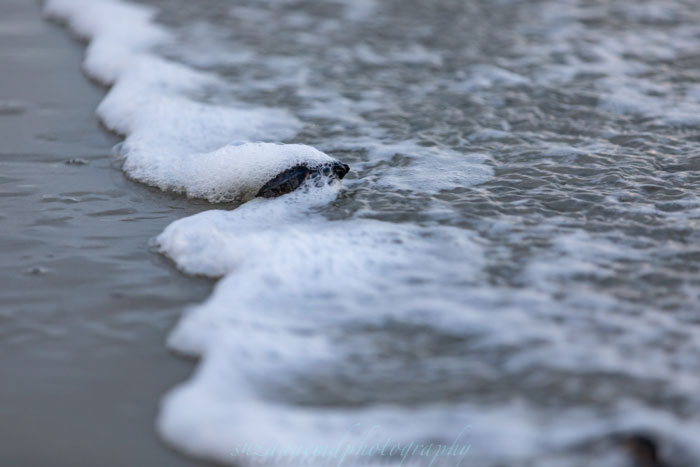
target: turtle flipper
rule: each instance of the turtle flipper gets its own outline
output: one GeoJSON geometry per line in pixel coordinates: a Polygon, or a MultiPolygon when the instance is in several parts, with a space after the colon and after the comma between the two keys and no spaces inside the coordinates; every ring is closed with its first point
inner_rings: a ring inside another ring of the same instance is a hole
{"type": "Polygon", "coordinates": [[[292,192],[296,189],[308,178],[312,171],[309,167],[302,165],[297,165],[279,174],[271,180],[266,183],[258,192],[256,196],[258,197],[273,198],[292,192]]]}

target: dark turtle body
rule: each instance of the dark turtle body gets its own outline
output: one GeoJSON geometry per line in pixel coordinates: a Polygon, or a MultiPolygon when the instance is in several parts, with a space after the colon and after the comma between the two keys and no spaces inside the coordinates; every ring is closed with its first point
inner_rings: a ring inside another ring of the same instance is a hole
{"type": "Polygon", "coordinates": [[[316,180],[318,183],[322,183],[323,177],[327,178],[329,182],[335,180],[340,180],[346,175],[349,170],[349,166],[339,162],[333,162],[315,166],[309,166],[302,164],[297,165],[289,169],[284,171],[263,185],[256,195],[257,197],[274,198],[292,192],[304,183],[308,179],[316,180]]]}

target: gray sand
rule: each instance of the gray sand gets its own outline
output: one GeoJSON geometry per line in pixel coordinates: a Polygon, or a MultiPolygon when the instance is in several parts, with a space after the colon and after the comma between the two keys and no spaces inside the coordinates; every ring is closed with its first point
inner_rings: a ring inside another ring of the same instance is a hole
{"type": "Polygon", "coordinates": [[[192,363],[169,354],[163,342],[185,305],[206,298],[212,285],[209,281],[193,279],[178,273],[168,261],[148,249],[149,240],[175,219],[209,208],[207,204],[169,195],[126,180],[109,150],[119,139],[101,129],[93,112],[105,91],[79,74],[82,46],[69,38],[64,29],[42,20],[38,4],[24,0],[4,0],[0,8],[0,194],[0,466],[166,466],[195,465],[161,445],[153,429],[160,396],[192,372],[192,363]],[[79,164],[65,163],[77,157],[79,164]]]}

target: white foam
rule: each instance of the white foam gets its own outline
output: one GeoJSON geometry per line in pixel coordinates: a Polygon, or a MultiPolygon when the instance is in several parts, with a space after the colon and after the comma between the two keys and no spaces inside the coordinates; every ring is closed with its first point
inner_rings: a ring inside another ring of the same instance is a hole
{"type": "MultiPolygon", "coordinates": [[[[191,309],[170,336],[169,344],[176,350],[203,358],[194,378],[172,391],[164,401],[157,425],[163,437],[188,453],[229,463],[254,463],[250,458],[234,455],[234,450],[246,443],[259,446],[328,445],[359,443],[364,427],[379,425],[384,436],[390,436],[393,443],[422,443],[429,439],[448,444],[467,424],[475,427],[469,436],[477,457],[492,459],[498,451],[505,457],[535,455],[543,439],[556,446],[593,431],[593,421],[590,429],[566,430],[560,414],[543,417],[517,402],[492,407],[431,403],[410,408],[381,403],[353,409],[301,407],[284,401],[285,397],[311,390],[304,385],[324,381],[339,372],[359,381],[362,367],[354,368],[352,360],[379,362],[381,347],[369,335],[358,339],[354,327],[383,326],[390,322],[462,334],[510,327],[507,320],[484,322],[478,296],[467,287],[484,265],[481,249],[463,230],[443,227],[422,227],[364,220],[328,222],[313,215],[313,207],[328,200],[317,192],[300,192],[286,198],[253,201],[233,211],[210,211],[172,223],[157,239],[160,249],[188,273],[225,275],[207,302],[191,309]]],[[[389,461],[379,456],[368,459],[351,456],[344,465],[372,464],[389,461]]],[[[518,342],[525,331],[519,327],[518,342]]],[[[423,458],[409,460],[418,464],[423,458]]]]}
{"type": "MultiPolygon", "coordinates": [[[[399,357],[387,357],[382,347],[410,337],[405,333],[378,338],[365,330],[375,328],[389,334],[390,322],[449,336],[474,336],[470,353],[518,346],[518,353],[501,361],[504,373],[535,371],[543,366],[573,373],[607,371],[640,379],[674,380],[673,392],[689,396],[700,383],[697,364],[689,360],[679,369],[677,351],[632,358],[624,349],[688,336],[687,342],[700,342],[700,337],[675,319],[648,312],[627,314],[616,311],[618,304],[593,290],[571,291],[565,301],[558,299],[557,278],[581,274],[608,274],[605,268],[610,258],[635,259],[635,253],[581,234],[559,237],[551,257],[532,263],[527,272],[528,289],[500,294],[498,288],[483,285],[482,271],[487,264],[479,238],[460,229],[430,225],[422,227],[369,220],[327,221],[313,212],[334,196],[334,187],[271,200],[257,199],[233,211],[210,211],[172,223],[157,239],[158,247],[188,273],[224,276],[206,303],[190,309],[169,337],[171,348],[203,359],[194,377],[165,397],[157,425],[163,437],[188,453],[228,463],[252,464],[256,461],[235,451],[246,443],[268,450],[273,446],[358,444],[369,426],[380,425],[382,436],[391,436],[395,443],[447,442],[469,423],[472,451],[467,462],[527,461],[537,465],[544,455],[590,438],[600,438],[618,430],[654,427],[672,438],[695,426],[689,422],[643,408],[630,420],[626,398],[618,398],[613,411],[601,407],[602,412],[535,408],[525,401],[512,400],[491,404],[426,402],[400,406],[368,400],[359,408],[300,406],[292,401],[319,390],[314,385],[330,384],[330,395],[341,398],[383,372],[418,384],[429,370],[460,374],[459,363],[426,353],[406,367],[399,357]],[[600,336],[603,331],[616,333],[614,343],[600,336]]],[[[343,465],[399,463],[400,459],[349,457],[343,465]]],[[[686,345],[681,348],[695,355],[700,349],[686,345]]],[[[425,458],[411,459],[417,466],[425,458]]]]}
{"type": "Polygon", "coordinates": [[[84,66],[88,73],[105,84],[113,84],[121,72],[128,68],[133,58],[169,38],[168,32],[151,22],[156,10],[143,5],[128,4],[115,1],[75,0],[50,0],[45,3],[44,10],[48,16],[66,21],[71,30],[83,39],[90,41],[86,54],[84,66]]]}
{"type": "Polygon", "coordinates": [[[206,103],[197,99],[196,94],[204,90],[219,89],[226,86],[216,77],[161,58],[152,52],[154,47],[168,43],[170,35],[152,21],[155,11],[147,7],[110,0],[48,0],[45,8],[46,14],[65,21],[80,36],[90,41],[84,64],[87,73],[112,87],[98,109],[98,116],[108,128],[126,136],[117,153],[124,158],[123,169],[130,177],[147,184],[216,202],[227,201],[245,201],[251,198],[263,184],[282,171],[300,163],[315,164],[333,159],[309,146],[271,144],[294,136],[302,124],[285,110],[245,107],[235,103],[225,107],[206,103]]]}

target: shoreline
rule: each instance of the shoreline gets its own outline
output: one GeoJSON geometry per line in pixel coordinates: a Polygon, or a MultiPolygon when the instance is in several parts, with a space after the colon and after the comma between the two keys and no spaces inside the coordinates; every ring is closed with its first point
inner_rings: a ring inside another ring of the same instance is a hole
{"type": "Polygon", "coordinates": [[[1,5],[0,35],[5,46],[0,52],[0,65],[5,71],[0,86],[0,129],[4,143],[0,155],[0,258],[0,300],[5,304],[0,310],[3,383],[0,387],[0,418],[12,422],[0,424],[0,465],[103,466],[139,465],[176,467],[206,464],[183,458],[159,440],[153,425],[161,396],[192,373],[195,363],[168,352],[164,339],[187,304],[203,300],[210,292],[214,281],[182,275],[170,261],[149,249],[149,241],[173,220],[211,208],[209,204],[166,193],[134,182],[124,176],[110,151],[119,138],[106,131],[93,113],[106,89],[81,73],[83,48],[64,28],[43,18],[39,3],[9,0],[1,5]]]}

